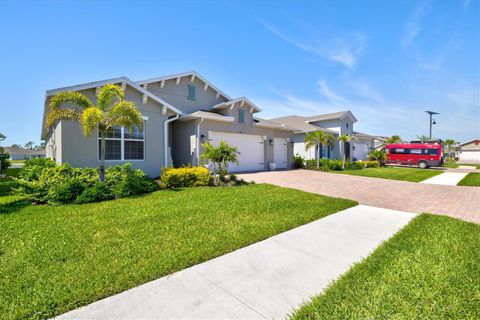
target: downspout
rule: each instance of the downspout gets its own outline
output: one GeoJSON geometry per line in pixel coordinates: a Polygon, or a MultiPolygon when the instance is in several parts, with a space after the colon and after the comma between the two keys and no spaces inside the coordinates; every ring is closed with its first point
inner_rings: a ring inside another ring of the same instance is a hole
{"type": "Polygon", "coordinates": [[[197,164],[195,165],[199,166],[200,164],[200,124],[203,123],[204,119],[203,116],[197,124],[196,131],[196,156],[197,164]]]}
{"type": "Polygon", "coordinates": [[[168,155],[169,137],[169,132],[168,127],[169,123],[174,121],[178,119],[180,116],[181,115],[177,115],[172,118],[169,119],[164,122],[164,166],[167,167],[168,167],[168,155]]]}

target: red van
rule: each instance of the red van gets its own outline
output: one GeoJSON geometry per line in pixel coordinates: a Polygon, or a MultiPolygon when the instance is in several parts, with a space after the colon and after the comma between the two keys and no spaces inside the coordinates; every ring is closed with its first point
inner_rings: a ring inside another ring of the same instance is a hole
{"type": "Polygon", "coordinates": [[[422,169],[427,168],[430,166],[443,166],[442,146],[441,143],[415,143],[406,143],[390,144],[385,147],[387,154],[387,163],[393,164],[414,165],[422,169]]]}

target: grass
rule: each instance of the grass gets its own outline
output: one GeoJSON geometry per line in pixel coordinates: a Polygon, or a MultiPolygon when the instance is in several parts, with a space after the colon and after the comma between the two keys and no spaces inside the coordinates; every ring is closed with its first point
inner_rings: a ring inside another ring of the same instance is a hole
{"type": "Polygon", "coordinates": [[[27,160],[8,160],[13,164],[21,164],[25,162],[27,160]]]}
{"type": "Polygon", "coordinates": [[[458,168],[459,166],[459,164],[454,160],[446,159],[443,165],[444,167],[449,168],[458,168]]]}
{"type": "Polygon", "coordinates": [[[460,186],[480,186],[480,173],[474,172],[470,172],[460,181],[459,181],[457,185],[460,186]]]}
{"type": "Polygon", "coordinates": [[[148,195],[92,204],[60,206],[32,206],[13,195],[4,195],[0,200],[0,311],[1,319],[48,318],[213,258],[355,205],[354,201],[339,199],[268,185],[248,185],[240,187],[194,188],[158,191],[148,195]]]}
{"type": "Polygon", "coordinates": [[[345,274],[327,288],[322,295],[318,296],[295,312],[292,319],[480,319],[480,256],[477,251],[480,246],[480,225],[445,217],[424,214],[419,216],[392,238],[383,244],[370,256],[363,261],[355,265],[345,274]]]}
{"type": "Polygon", "coordinates": [[[353,170],[333,171],[329,171],[336,173],[378,178],[398,180],[414,182],[419,182],[432,177],[438,175],[442,173],[442,171],[427,169],[412,168],[394,167],[386,166],[388,167],[374,168],[367,168],[360,170],[353,170]]]}

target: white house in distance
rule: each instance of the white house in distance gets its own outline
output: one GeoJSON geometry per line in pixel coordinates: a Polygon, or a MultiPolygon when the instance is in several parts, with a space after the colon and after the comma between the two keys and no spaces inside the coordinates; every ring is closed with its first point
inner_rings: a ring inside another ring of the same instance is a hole
{"type": "Polygon", "coordinates": [[[474,164],[480,163],[480,138],[479,138],[461,143],[457,146],[458,158],[458,162],[461,163],[476,163],[474,164]]]}
{"type": "Polygon", "coordinates": [[[294,146],[293,151],[295,155],[299,155],[307,159],[315,159],[315,152],[314,148],[306,149],[305,147],[304,138],[307,133],[320,130],[327,134],[332,134],[336,141],[334,147],[331,149],[326,146],[322,146],[320,153],[320,157],[339,159],[343,156],[343,148],[345,148],[346,157],[355,161],[366,159],[369,152],[374,148],[374,137],[354,130],[354,123],[358,121],[351,111],[343,111],[333,113],[304,117],[295,115],[276,118],[269,120],[291,128],[295,128],[293,139],[294,146]],[[336,139],[341,135],[349,135],[354,138],[344,147],[336,139]]]}

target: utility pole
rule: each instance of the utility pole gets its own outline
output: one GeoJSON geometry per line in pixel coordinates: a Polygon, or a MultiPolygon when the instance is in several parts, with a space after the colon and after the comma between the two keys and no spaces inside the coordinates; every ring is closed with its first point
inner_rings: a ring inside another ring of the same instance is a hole
{"type": "Polygon", "coordinates": [[[439,114],[439,113],[432,111],[425,111],[428,115],[429,113],[429,138],[432,139],[432,125],[437,123],[435,121],[432,117],[434,114],[439,114]]]}

